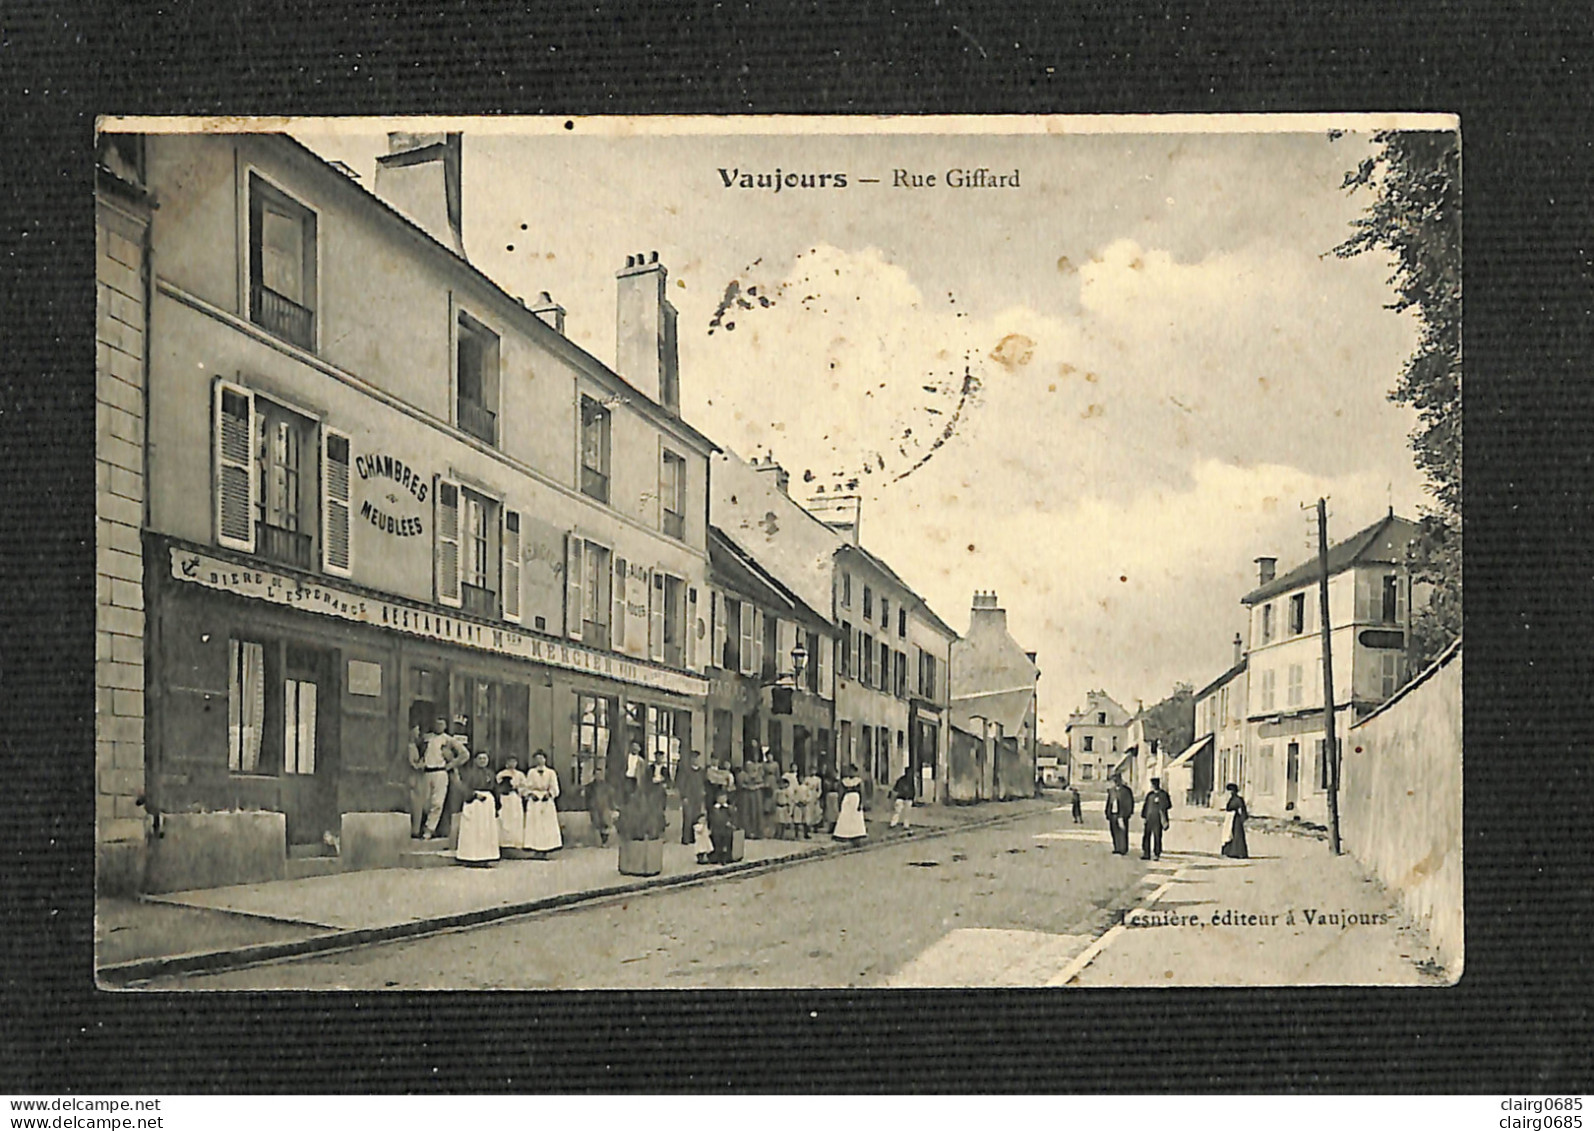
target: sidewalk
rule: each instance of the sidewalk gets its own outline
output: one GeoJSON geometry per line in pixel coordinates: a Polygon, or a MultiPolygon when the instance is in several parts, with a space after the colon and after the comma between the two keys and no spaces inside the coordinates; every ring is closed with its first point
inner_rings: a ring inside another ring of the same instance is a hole
{"type": "MultiPolygon", "coordinates": [[[[818,835],[812,840],[748,839],[744,862],[727,866],[697,865],[694,848],[679,844],[678,826],[665,837],[663,874],[655,877],[631,877],[617,872],[615,847],[567,847],[548,860],[502,860],[489,868],[450,866],[359,871],[123,899],[100,899],[96,911],[96,957],[102,982],[113,986],[163,973],[216,968],[478,924],[513,915],[617,897],[644,890],[770,870],[808,859],[858,849],[818,835]]],[[[913,809],[915,837],[1024,817],[1056,807],[1056,798],[1049,797],[971,806],[927,806],[913,809]]],[[[896,843],[907,834],[886,828],[890,813],[869,813],[870,845],[896,843]]]]}
{"type": "MultiPolygon", "coordinates": [[[[1460,974],[1441,972],[1420,930],[1411,926],[1389,894],[1375,881],[1367,878],[1351,855],[1332,856],[1326,839],[1280,830],[1278,821],[1247,827],[1250,860],[1233,860],[1219,855],[1220,820],[1214,813],[1177,817],[1166,835],[1163,859],[1146,878],[1147,895],[1126,910],[1126,916],[1068,964],[1049,984],[1085,987],[1166,986],[1447,985],[1460,974]]],[[[1134,822],[1132,849],[1139,852],[1139,821],[1134,822]]]]}

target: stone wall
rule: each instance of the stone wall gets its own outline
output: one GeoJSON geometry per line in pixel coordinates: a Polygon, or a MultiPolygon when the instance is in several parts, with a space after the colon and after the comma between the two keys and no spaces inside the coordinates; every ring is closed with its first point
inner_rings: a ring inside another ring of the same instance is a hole
{"type": "Polygon", "coordinates": [[[1462,842],[1462,655],[1459,641],[1442,659],[1378,711],[1350,729],[1343,743],[1341,822],[1344,846],[1377,875],[1410,915],[1425,926],[1452,979],[1460,976],[1464,951],[1462,842]]]}
{"type": "Polygon", "coordinates": [[[144,254],[147,221],[138,206],[102,197],[97,204],[96,443],[96,811],[97,883],[101,891],[126,894],[142,885],[147,832],[143,797],[145,785],[143,556],[140,536],[144,514],[146,272],[144,254]]]}

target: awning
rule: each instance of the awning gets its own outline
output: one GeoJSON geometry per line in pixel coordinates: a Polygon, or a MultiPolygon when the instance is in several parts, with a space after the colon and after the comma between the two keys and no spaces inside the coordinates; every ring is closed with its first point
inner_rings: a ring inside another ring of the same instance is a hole
{"type": "Polygon", "coordinates": [[[1209,733],[1199,738],[1175,758],[1164,765],[1165,770],[1182,766],[1200,752],[1203,747],[1214,742],[1215,735],[1209,733]]]}

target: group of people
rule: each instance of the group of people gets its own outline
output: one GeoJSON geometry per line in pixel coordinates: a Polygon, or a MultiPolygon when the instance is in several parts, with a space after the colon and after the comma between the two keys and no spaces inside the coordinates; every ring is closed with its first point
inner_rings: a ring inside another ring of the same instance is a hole
{"type": "MultiPolygon", "coordinates": [[[[1171,796],[1162,788],[1160,778],[1151,777],[1151,787],[1142,801],[1140,815],[1143,823],[1142,840],[1142,860],[1160,860],[1163,848],[1163,833],[1169,827],[1172,804],[1171,796]]],[[[1129,823],[1134,811],[1134,795],[1119,773],[1114,773],[1106,795],[1105,812],[1112,839],[1114,854],[1127,855],[1129,851],[1129,823]]],[[[1219,853],[1227,857],[1244,859],[1249,857],[1245,836],[1245,822],[1249,812],[1236,784],[1228,783],[1226,787],[1229,795],[1225,805],[1225,815],[1219,853]]],[[[1072,789],[1073,820],[1080,821],[1080,800],[1077,789],[1072,789]]]]}

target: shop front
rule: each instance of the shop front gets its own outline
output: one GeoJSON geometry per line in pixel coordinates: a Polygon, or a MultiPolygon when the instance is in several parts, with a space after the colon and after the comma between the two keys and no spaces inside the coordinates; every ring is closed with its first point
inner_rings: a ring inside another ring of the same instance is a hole
{"type": "Polygon", "coordinates": [[[917,799],[923,804],[942,800],[938,784],[941,776],[940,761],[940,733],[942,725],[940,709],[916,699],[910,703],[909,733],[910,737],[909,763],[918,792],[917,799]]]}

